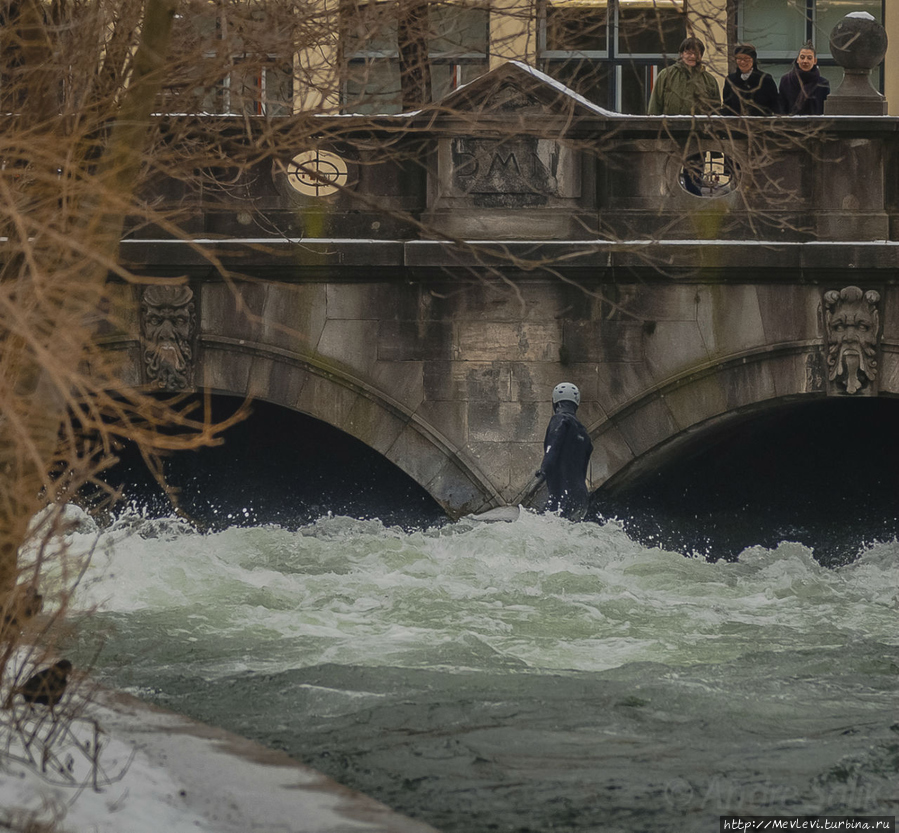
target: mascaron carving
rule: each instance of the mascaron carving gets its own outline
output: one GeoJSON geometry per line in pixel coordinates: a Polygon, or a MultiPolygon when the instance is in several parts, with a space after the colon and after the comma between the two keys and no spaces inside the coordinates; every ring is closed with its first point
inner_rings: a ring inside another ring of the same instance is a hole
{"type": "Polygon", "coordinates": [[[876,353],[879,339],[880,323],[878,305],[881,294],[872,290],[865,292],[853,285],[839,291],[833,290],[825,292],[823,310],[828,376],[831,392],[853,394],[872,391],[877,374],[876,353]]]}
{"type": "Polygon", "coordinates": [[[192,351],[191,342],[195,327],[195,307],[192,290],[186,286],[149,286],[144,289],[141,306],[141,327],[143,338],[143,355],[148,379],[158,387],[168,391],[181,391],[192,385],[192,351]]]}

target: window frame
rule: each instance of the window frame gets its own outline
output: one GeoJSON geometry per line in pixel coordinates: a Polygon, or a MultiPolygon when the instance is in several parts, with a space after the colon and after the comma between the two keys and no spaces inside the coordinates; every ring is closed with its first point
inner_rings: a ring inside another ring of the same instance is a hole
{"type": "MultiPolygon", "coordinates": [[[[286,102],[270,101],[268,95],[268,76],[270,71],[277,71],[277,66],[260,66],[261,74],[259,86],[255,88],[259,94],[252,99],[254,111],[251,115],[246,112],[240,101],[234,106],[232,100],[232,86],[241,64],[246,64],[263,57],[277,63],[281,60],[277,53],[267,53],[263,56],[258,53],[238,53],[230,56],[231,68],[221,84],[221,106],[220,113],[224,115],[244,115],[267,116],[270,107],[281,107],[285,108],[285,113],[276,115],[290,115],[293,111],[293,93],[294,72],[293,59],[282,62],[285,66],[289,63],[291,71],[287,79],[291,90],[290,100],[286,102]]],[[[244,101],[244,105],[250,102],[244,101]]]]}
{"type": "MultiPolygon", "coordinates": [[[[194,115],[253,116],[264,117],[269,115],[269,110],[274,104],[284,109],[283,115],[291,115],[295,110],[296,49],[290,49],[288,53],[282,55],[277,52],[236,51],[228,55],[228,69],[219,80],[210,85],[195,87],[203,90],[194,115]],[[248,113],[244,107],[237,109],[237,105],[233,106],[231,91],[239,65],[254,60],[269,61],[290,69],[288,81],[290,93],[288,101],[271,102],[267,96],[267,67],[263,66],[261,84],[256,88],[260,94],[252,100],[254,112],[248,113]],[[202,106],[208,103],[213,107],[202,106]]],[[[227,18],[221,8],[216,8],[210,16],[213,20],[214,32],[210,43],[226,43],[228,38],[227,18]]],[[[222,58],[215,49],[210,48],[202,53],[203,59],[218,61],[222,58]]],[[[173,21],[174,25],[186,19],[186,13],[177,13],[173,21]]]]}
{"type": "MultiPolygon", "coordinates": [[[[644,105],[648,104],[650,92],[660,71],[672,62],[676,56],[664,52],[650,53],[633,53],[618,51],[621,28],[619,0],[608,0],[606,50],[547,50],[547,11],[552,4],[551,0],[538,0],[538,62],[541,68],[555,78],[550,65],[572,62],[590,62],[609,66],[611,79],[606,102],[599,104],[613,110],[619,110],[623,99],[624,70],[631,67],[635,72],[643,71],[646,91],[644,105]]],[[[684,36],[686,36],[687,3],[680,3],[680,13],[684,21],[684,36]]]]}
{"type": "MultiPolygon", "coordinates": [[[[429,64],[450,67],[451,84],[450,91],[454,90],[466,83],[462,81],[463,67],[482,64],[489,69],[490,51],[490,5],[488,0],[480,0],[476,2],[446,2],[441,5],[469,9],[477,9],[484,12],[485,38],[485,52],[455,52],[447,51],[435,53],[429,52],[429,64]]],[[[376,49],[364,49],[348,52],[344,43],[341,48],[343,70],[340,87],[340,112],[346,112],[350,103],[348,89],[352,74],[350,68],[354,65],[360,66],[369,61],[384,61],[399,64],[399,44],[392,50],[376,49]]],[[[390,0],[369,0],[370,5],[387,4],[390,0]]],[[[344,32],[344,25],[340,24],[340,31],[344,32]]]]}
{"type": "MultiPolygon", "coordinates": [[[[835,67],[840,66],[831,54],[829,42],[823,45],[819,43],[819,29],[817,25],[818,0],[796,0],[805,4],[805,42],[811,41],[815,48],[820,67],[835,67]]],[[[798,44],[794,50],[768,50],[758,49],[758,63],[762,69],[771,64],[792,64],[803,44],[798,44]]],[[[733,31],[736,43],[752,41],[753,37],[746,37],[745,29],[746,0],[735,0],[736,10],[733,31]]],[[[882,63],[872,76],[872,80],[879,92],[883,93],[885,80],[884,64],[882,63]]],[[[886,18],[886,0],[880,0],[880,16],[881,24],[886,18]]]]}

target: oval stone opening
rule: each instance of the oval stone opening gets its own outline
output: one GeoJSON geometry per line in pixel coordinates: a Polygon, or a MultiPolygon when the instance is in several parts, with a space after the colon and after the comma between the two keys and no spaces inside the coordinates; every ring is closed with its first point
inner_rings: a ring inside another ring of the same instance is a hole
{"type": "Polygon", "coordinates": [[[719,151],[705,151],[686,158],[678,178],[680,186],[691,195],[704,198],[716,198],[730,193],[738,187],[738,172],[734,162],[719,151]]]}

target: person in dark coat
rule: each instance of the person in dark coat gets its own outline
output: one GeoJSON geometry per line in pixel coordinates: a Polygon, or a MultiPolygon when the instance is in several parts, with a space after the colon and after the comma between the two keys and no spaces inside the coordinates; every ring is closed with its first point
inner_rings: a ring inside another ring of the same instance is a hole
{"type": "Polygon", "coordinates": [[[806,43],[801,49],[792,69],[781,78],[779,88],[781,111],[788,115],[822,115],[824,111],[824,102],[830,91],[829,81],[821,75],[817,65],[817,57],[811,43],[806,43]]]}
{"type": "Polygon", "coordinates": [[[736,71],[728,75],[724,83],[723,102],[725,115],[742,115],[749,116],[772,115],[780,112],[779,94],[777,84],[772,76],[757,67],[757,53],[753,44],[747,43],[737,45],[734,51],[734,59],[737,66],[736,71]]]}
{"type": "Polygon", "coordinates": [[[544,443],[544,456],[536,477],[545,479],[549,493],[548,508],[571,520],[580,520],[586,512],[588,501],[586,482],[587,469],[593,446],[587,431],[576,417],[576,412],[580,402],[580,393],[576,385],[566,382],[556,386],[552,391],[553,415],[547,428],[544,443]]]}

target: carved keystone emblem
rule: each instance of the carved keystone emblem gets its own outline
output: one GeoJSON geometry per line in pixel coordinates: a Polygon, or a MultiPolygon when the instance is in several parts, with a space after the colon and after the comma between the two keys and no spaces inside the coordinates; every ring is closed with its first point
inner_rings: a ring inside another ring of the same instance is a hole
{"type": "Polygon", "coordinates": [[[875,393],[875,382],[877,375],[877,362],[876,357],[880,331],[880,320],[878,306],[881,297],[877,291],[871,290],[864,292],[856,286],[849,286],[839,291],[829,290],[823,294],[823,313],[827,362],[828,393],[853,395],[875,393]]]}
{"type": "Polygon", "coordinates": [[[149,381],[162,389],[174,392],[183,390],[192,385],[193,368],[192,363],[193,354],[191,345],[195,327],[195,308],[193,292],[188,286],[156,285],[146,287],[143,292],[141,307],[141,326],[144,362],[149,381]]]}
{"type": "Polygon", "coordinates": [[[554,198],[571,198],[580,195],[580,179],[575,174],[575,163],[572,151],[553,141],[525,136],[502,141],[464,137],[452,138],[450,153],[453,186],[458,192],[470,196],[476,205],[487,207],[520,208],[544,205],[554,198]]]}

